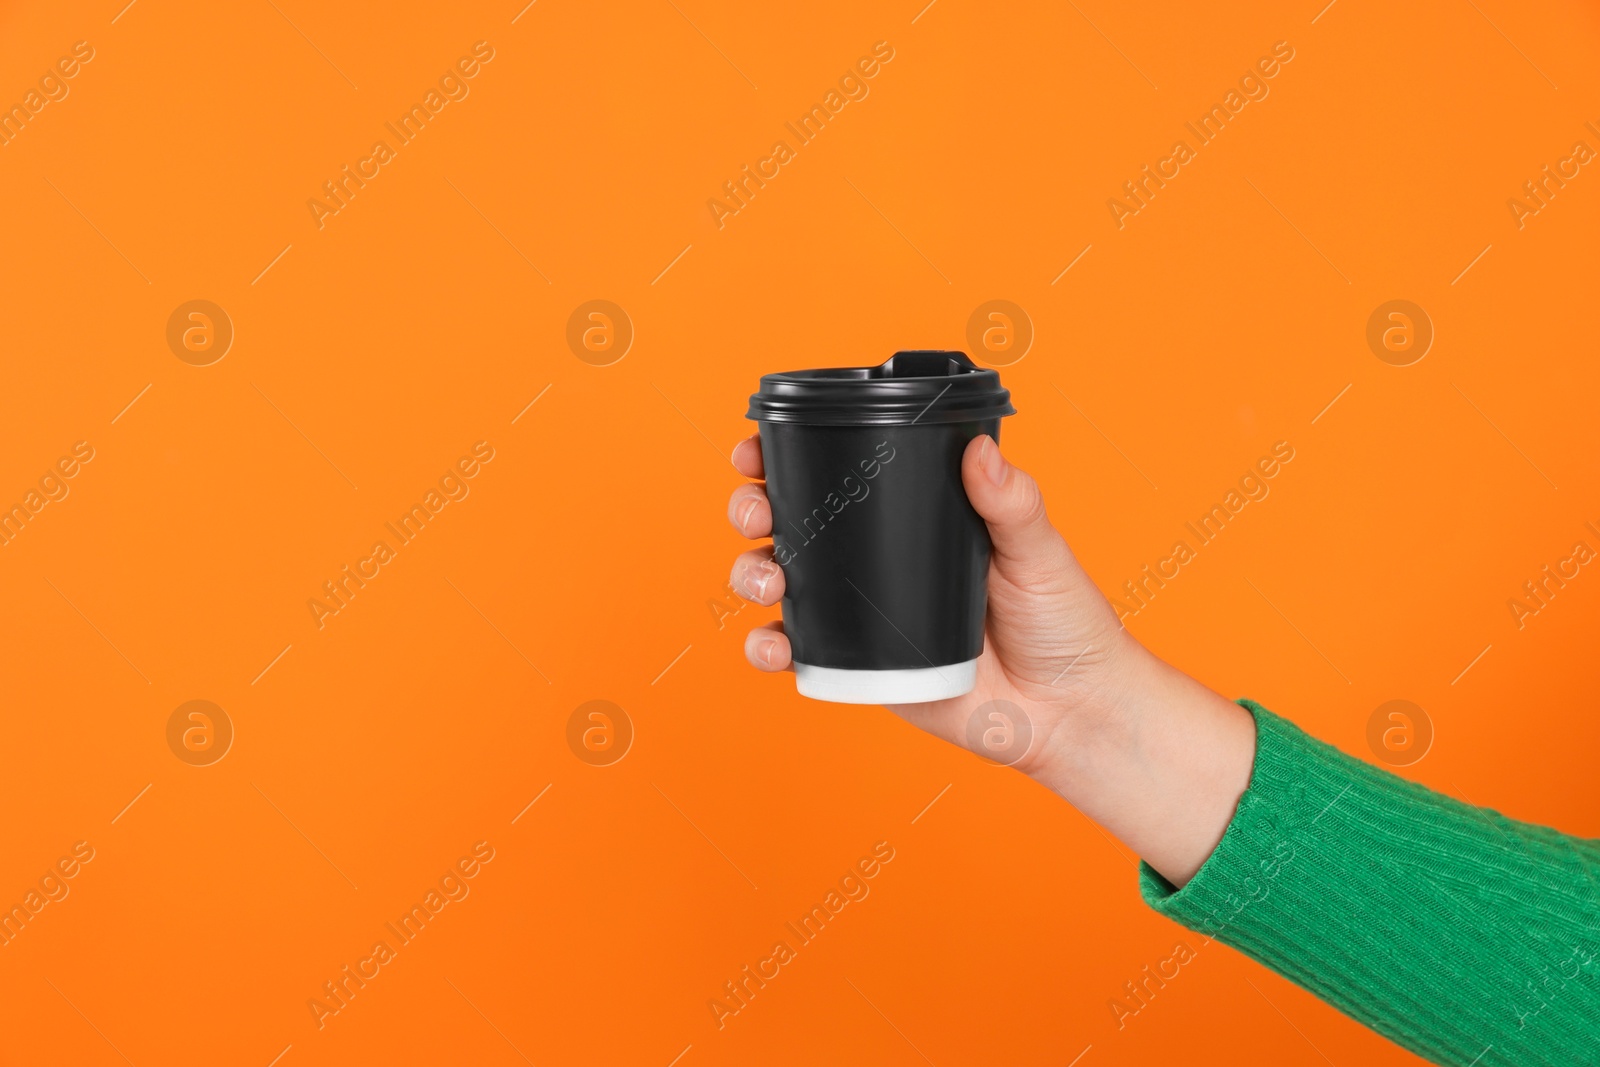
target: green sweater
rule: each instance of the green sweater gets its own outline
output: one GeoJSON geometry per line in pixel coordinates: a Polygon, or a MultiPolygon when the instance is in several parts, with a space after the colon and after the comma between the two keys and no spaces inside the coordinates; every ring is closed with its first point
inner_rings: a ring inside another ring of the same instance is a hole
{"type": "MultiPolygon", "coordinates": [[[[1439,1064],[1481,1067],[1600,1064],[1600,840],[1578,839],[1465,804],[1340,753],[1251,701],[1241,701],[1257,720],[1257,751],[1249,786],[1217,849],[1188,884],[1178,890],[1147,865],[1141,867],[1141,892],[1155,910],[1209,937],[1230,944],[1395,1042],[1439,1064]]],[[[1593,797],[1593,782],[1571,786],[1593,797]]]]}

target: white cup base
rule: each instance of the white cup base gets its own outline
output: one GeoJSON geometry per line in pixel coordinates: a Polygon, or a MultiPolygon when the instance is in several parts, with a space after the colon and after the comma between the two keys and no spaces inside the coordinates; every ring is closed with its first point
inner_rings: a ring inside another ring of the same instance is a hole
{"type": "Polygon", "coordinates": [[[965,662],[928,668],[869,670],[831,668],[795,663],[796,684],[800,695],[823,701],[856,704],[901,704],[929,702],[964,695],[975,687],[977,659],[965,662]]]}

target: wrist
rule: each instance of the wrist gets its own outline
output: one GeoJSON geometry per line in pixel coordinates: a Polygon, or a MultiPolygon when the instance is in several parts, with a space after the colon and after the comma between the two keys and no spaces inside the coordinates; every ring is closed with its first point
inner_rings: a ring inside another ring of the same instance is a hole
{"type": "Polygon", "coordinates": [[[1226,829],[1250,780],[1255,754],[1255,725],[1249,712],[1164,662],[1130,638],[1107,658],[1105,669],[1074,706],[1059,709],[1054,726],[1043,739],[1039,760],[1027,772],[1117,837],[1175,885],[1183,886],[1212,852],[1226,829]]]}
{"type": "Polygon", "coordinates": [[[1041,732],[1038,757],[1026,769],[1029,776],[1076,804],[1077,787],[1098,767],[1127,759],[1135,747],[1151,702],[1150,695],[1157,669],[1165,666],[1124,630],[1118,629],[1106,637],[1103,654],[1071,684],[1041,703],[1040,716],[1047,725],[1041,732]]]}
{"type": "Polygon", "coordinates": [[[1035,753],[1018,769],[1073,803],[1079,786],[1097,767],[1124,760],[1133,748],[1147,710],[1154,672],[1164,665],[1125,630],[1115,628],[1091,646],[1037,702],[1035,753]]]}

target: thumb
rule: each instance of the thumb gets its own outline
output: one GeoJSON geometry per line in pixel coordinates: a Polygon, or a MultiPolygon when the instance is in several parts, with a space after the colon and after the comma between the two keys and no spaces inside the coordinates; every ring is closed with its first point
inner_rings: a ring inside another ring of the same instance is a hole
{"type": "Polygon", "coordinates": [[[1040,488],[1032,477],[1007,462],[995,441],[986,434],[970,441],[963,456],[962,479],[970,502],[988,526],[997,562],[1004,567],[1041,577],[1068,564],[1069,555],[1064,541],[1048,520],[1040,488]]]}

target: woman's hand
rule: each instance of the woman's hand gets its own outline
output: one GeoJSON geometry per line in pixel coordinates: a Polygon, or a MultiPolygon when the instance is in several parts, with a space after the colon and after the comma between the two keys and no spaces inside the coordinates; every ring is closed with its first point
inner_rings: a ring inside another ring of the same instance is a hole
{"type": "MultiPolygon", "coordinates": [[[[1254,752],[1254,727],[1248,713],[1153,656],[1128,633],[1047,517],[1041,493],[1034,479],[1005,460],[994,440],[982,435],[968,444],[961,473],[970,502],[988,526],[993,545],[989,579],[986,638],[973,693],[939,702],[893,706],[891,710],[917,727],[983,756],[983,729],[968,731],[975,713],[986,729],[990,714],[1025,718],[1032,740],[1026,752],[1004,760],[1051,788],[1117,834],[1174,884],[1186,883],[1217,844],[1247,783],[1254,752]]],[[[783,599],[784,579],[769,542],[736,558],[731,583],[747,600],[769,606],[783,599]]],[[[734,490],[727,513],[735,528],[749,538],[769,538],[773,521],[763,485],[749,484],[734,490]]],[[[751,664],[764,671],[791,670],[790,645],[779,622],[751,630],[744,649],[751,664]]],[[[764,476],[759,435],[738,444],[731,459],[740,472],[756,480],[764,476]]]]}

